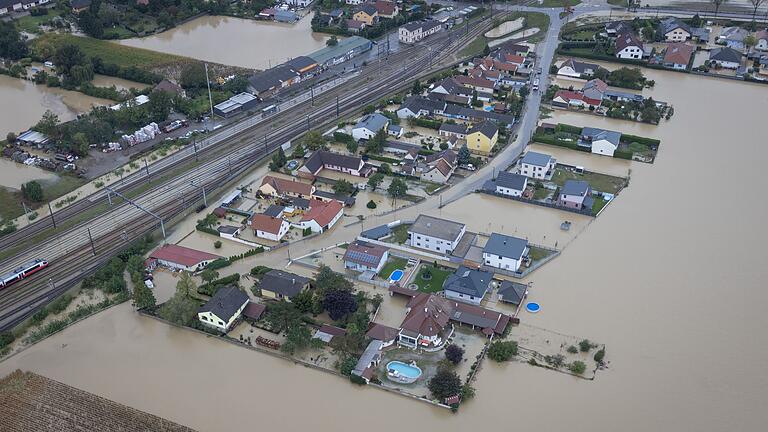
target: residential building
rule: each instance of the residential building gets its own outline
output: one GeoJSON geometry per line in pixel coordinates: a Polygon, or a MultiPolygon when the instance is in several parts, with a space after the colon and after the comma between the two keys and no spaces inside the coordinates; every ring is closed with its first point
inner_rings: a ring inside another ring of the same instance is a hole
{"type": "Polygon", "coordinates": [[[505,280],[501,282],[501,283],[497,291],[499,301],[516,305],[522,304],[528,293],[528,285],[505,280]]]}
{"type": "Polygon", "coordinates": [[[592,208],[594,201],[591,195],[592,191],[588,182],[576,180],[566,180],[560,191],[558,199],[558,205],[568,208],[579,210],[592,208]]]}
{"type": "Polygon", "coordinates": [[[478,92],[487,93],[492,94],[494,90],[495,86],[494,82],[488,79],[480,77],[475,77],[462,75],[458,75],[453,78],[459,84],[468,87],[478,92]]]}
{"type": "Polygon", "coordinates": [[[380,130],[386,129],[389,123],[389,119],[380,113],[372,113],[364,116],[359,120],[352,130],[352,135],[355,140],[358,141],[362,139],[369,140],[373,138],[380,130]]]}
{"type": "Polygon", "coordinates": [[[261,279],[258,286],[261,292],[261,296],[274,299],[290,301],[294,297],[303,291],[309,289],[311,280],[308,278],[280,270],[273,269],[264,274],[261,279]]]}
{"type": "Polygon", "coordinates": [[[468,148],[471,152],[486,155],[490,154],[495,145],[497,144],[499,135],[497,125],[490,121],[485,121],[475,125],[468,131],[466,138],[468,148]]]}
{"type": "Polygon", "coordinates": [[[274,9],[274,20],[278,22],[292,23],[299,20],[299,15],[293,11],[280,9],[274,9]]]}
{"type": "Polygon", "coordinates": [[[315,186],[311,184],[302,182],[295,180],[290,180],[278,177],[268,175],[263,178],[262,183],[258,190],[261,194],[276,197],[284,197],[307,198],[311,198],[316,190],[315,186]]]}
{"type": "Polygon", "coordinates": [[[351,37],[340,39],[336,46],[328,46],[308,55],[311,58],[320,66],[325,68],[348,61],[361,54],[370,50],[373,44],[370,40],[357,36],[351,36],[351,37]]]}
{"type": "Polygon", "coordinates": [[[602,155],[613,156],[615,151],[619,146],[622,134],[619,132],[613,131],[590,127],[585,127],[582,131],[578,145],[590,148],[592,153],[602,155]]]}
{"type": "Polygon", "coordinates": [[[290,229],[290,223],[284,219],[270,216],[265,214],[254,214],[251,218],[250,224],[254,231],[256,237],[278,242],[280,242],[284,236],[290,229]]]}
{"type": "Polygon", "coordinates": [[[166,244],[151,253],[149,257],[157,260],[160,265],[176,270],[183,270],[193,272],[201,270],[212,261],[221,258],[220,256],[172,244],[166,244]]]}
{"type": "Polygon", "coordinates": [[[569,90],[561,90],[556,91],[552,101],[552,105],[555,106],[564,108],[575,107],[586,107],[591,106],[585,100],[584,96],[581,92],[569,90]]]}
{"type": "Polygon", "coordinates": [[[173,96],[187,97],[183,88],[174,82],[167,79],[164,79],[154,87],[153,91],[162,91],[168,93],[173,96]]]}
{"type": "Polygon", "coordinates": [[[393,137],[397,138],[401,138],[404,132],[404,129],[400,126],[392,124],[388,124],[387,129],[386,127],[387,134],[393,137]]]}
{"type": "Polygon", "coordinates": [[[466,230],[465,224],[425,215],[420,215],[412,225],[408,228],[408,244],[411,246],[424,249],[443,254],[450,254],[457,246],[466,230]]]}
{"type": "Polygon", "coordinates": [[[744,38],[750,33],[746,30],[737,26],[727,27],[722,29],[720,34],[717,39],[718,43],[724,44],[726,47],[741,51],[745,49],[744,38]]]}
{"type": "Polygon", "coordinates": [[[550,178],[556,165],[556,159],[551,156],[546,154],[529,151],[526,153],[521,161],[520,168],[520,173],[527,177],[537,179],[546,179],[550,178]]]}
{"type": "Polygon", "coordinates": [[[446,106],[445,102],[419,96],[411,96],[407,98],[396,112],[399,118],[403,119],[412,118],[417,118],[423,116],[427,116],[442,113],[446,106]]]}
{"type": "Polygon", "coordinates": [[[609,85],[600,79],[593,79],[586,82],[583,87],[581,92],[584,96],[583,101],[589,105],[596,106],[600,106],[604,98],[609,85]]]}
{"type": "Polygon", "coordinates": [[[756,44],[754,48],[761,51],[768,51],[768,30],[760,30],[755,35],[756,40],[756,44]]]}
{"type": "Polygon", "coordinates": [[[492,233],[483,250],[483,261],[484,265],[509,271],[517,272],[525,259],[527,258],[529,251],[528,241],[524,239],[519,238],[496,233],[492,233]]]}
{"type": "Polygon", "coordinates": [[[248,295],[235,286],[227,286],[217,290],[208,302],[199,309],[197,315],[199,321],[205,325],[226,333],[241,315],[243,311],[249,303],[249,299],[248,295]]]}
{"type": "Polygon", "coordinates": [[[338,200],[323,201],[312,199],[309,212],[305,213],[298,225],[301,229],[309,228],[314,233],[320,233],[326,231],[334,226],[343,215],[343,206],[338,200]]]}
{"type": "Polygon", "coordinates": [[[331,170],[362,177],[366,177],[371,174],[372,170],[371,166],[365,164],[361,158],[356,156],[345,155],[328,151],[319,150],[313,153],[303,166],[297,171],[300,176],[313,178],[323,169],[331,170]]]}
{"type": "Polygon", "coordinates": [[[414,144],[404,142],[396,141],[386,141],[383,148],[383,151],[395,154],[400,157],[404,160],[409,161],[413,161],[418,157],[418,153],[421,149],[421,146],[414,144]]]}
{"type": "Polygon", "coordinates": [[[380,18],[386,18],[391,19],[395,17],[399,14],[399,7],[397,3],[393,1],[382,0],[378,0],[373,4],[376,9],[380,18]]]}
{"type": "Polygon", "coordinates": [[[528,177],[520,174],[511,173],[506,171],[500,171],[495,182],[495,192],[505,195],[516,197],[521,197],[527,187],[527,183],[528,177]]]}
{"type": "Polygon", "coordinates": [[[71,0],[70,3],[70,8],[71,6],[73,12],[77,14],[89,8],[91,4],[91,0],[71,0]]]}
{"type": "Polygon", "coordinates": [[[456,137],[460,139],[466,139],[468,131],[466,125],[460,124],[443,123],[438,131],[440,136],[450,137],[452,136],[456,137]]]}
{"type": "Polygon", "coordinates": [[[8,14],[12,12],[18,11],[23,9],[24,5],[22,0],[0,0],[0,16],[8,14]]]}
{"type": "Polygon", "coordinates": [[[380,341],[376,340],[369,341],[369,343],[350,374],[360,377],[368,384],[374,376],[376,367],[378,367],[382,357],[381,347],[382,345],[380,341]]]}
{"type": "Polygon", "coordinates": [[[359,33],[361,31],[365,28],[367,24],[363,21],[358,20],[354,19],[350,19],[346,20],[346,29],[351,32],[355,33],[359,33]]]}
{"type": "Polygon", "coordinates": [[[723,68],[730,69],[737,69],[741,66],[742,54],[738,51],[729,47],[719,47],[721,48],[716,48],[710,51],[710,63],[714,63],[723,68]]]}
{"type": "Polygon", "coordinates": [[[394,343],[398,337],[399,329],[372,322],[369,327],[368,331],[366,333],[366,337],[381,342],[381,348],[385,348],[394,344],[394,343]]]}
{"type": "Polygon", "coordinates": [[[301,8],[305,8],[309,6],[313,1],[314,0],[285,0],[285,3],[301,8]]]}
{"type": "Polygon", "coordinates": [[[359,5],[363,3],[363,0],[345,0],[345,3],[349,5],[359,5]]]}
{"type": "Polygon", "coordinates": [[[385,264],[389,257],[389,248],[375,244],[358,240],[348,245],[343,258],[346,269],[363,272],[369,271],[378,274],[385,264]]]}
{"type": "Polygon", "coordinates": [[[691,45],[682,42],[678,43],[672,43],[667,46],[662,63],[666,67],[678,70],[686,70],[691,59],[695,48],[691,45]]]}
{"type": "Polygon", "coordinates": [[[638,60],[642,59],[644,51],[643,44],[635,34],[631,32],[627,32],[618,35],[615,42],[615,55],[617,58],[638,60]]]}
{"type": "Polygon", "coordinates": [[[510,115],[497,113],[490,111],[472,109],[453,104],[447,104],[442,113],[437,114],[448,119],[452,119],[473,122],[482,122],[486,120],[489,120],[495,123],[500,127],[504,126],[508,129],[513,127],[515,121],[515,117],[510,115]]]}
{"type": "Polygon", "coordinates": [[[622,21],[613,21],[615,22],[610,22],[605,25],[606,34],[610,37],[615,37],[623,33],[631,31],[632,29],[631,25],[622,21]]]}
{"type": "Polygon", "coordinates": [[[659,30],[664,37],[665,40],[669,42],[683,42],[692,37],[691,27],[675,18],[671,18],[662,19],[659,26],[659,30]]]}
{"type": "Polygon", "coordinates": [[[239,236],[242,226],[225,225],[221,225],[217,227],[217,231],[220,237],[230,239],[235,239],[239,236]]]}
{"type": "Polygon", "coordinates": [[[347,334],[346,330],[342,328],[325,324],[317,330],[313,336],[314,339],[319,339],[326,343],[330,343],[334,337],[339,337],[343,336],[347,334]]]}
{"type": "Polygon", "coordinates": [[[359,9],[355,11],[353,15],[353,19],[359,21],[363,22],[369,26],[373,26],[378,20],[378,12],[375,6],[371,4],[363,4],[359,9]]]}
{"type": "Polygon", "coordinates": [[[473,95],[473,91],[471,88],[460,85],[453,77],[449,77],[433,84],[430,88],[430,93],[436,93],[440,94],[461,96],[470,97],[473,95]]]}
{"type": "Polygon", "coordinates": [[[450,178],[457,166],[457,157],[456,153],[449,149],[447,149],[438,153],[430,155],[425,158],[425,166],[422,170],[420,177],[421,180],[429,181],[442,184],[446,183],[450,178]]]}
{"type": "Polygon", "coordinates": [[[573,59],[567,59],[559,66],[557,74],[561,76],[565,76],[577,78],[591,77],[600,69],[600,65],[583,62],[573,59]]]}
{"type": "Polygon", "coordinates": [[[491,288],[491,284],[493,276],[492,273],[476,269],[470,269],[464,266],[460,266],[453,274],[448,276],[445,281],[443,287],[443,291],[446,298],[472,304],[479,305],[486,294],[491,288]]]}

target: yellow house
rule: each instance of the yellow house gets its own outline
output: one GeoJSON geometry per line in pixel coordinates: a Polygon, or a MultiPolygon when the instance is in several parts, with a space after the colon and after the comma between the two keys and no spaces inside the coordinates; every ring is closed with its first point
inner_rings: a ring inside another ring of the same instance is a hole
{"type": "Polygon", "coordinates": [[[485,121],[475,125],[469,132],[466,137],[467,146],[470,151],[471,152],[484,155],[488,155],[497,143],[498,139],[498,128],[492,121],[485,121]]]}
{"type": "Polygon", "coordinates": [[[358,11],[354,13],[353,18],[355,20],[363,22],[368,26],[373,26],[378,18],[378,12],[375,6],[370,4],[366,4],[361,7],[358,11]]]}

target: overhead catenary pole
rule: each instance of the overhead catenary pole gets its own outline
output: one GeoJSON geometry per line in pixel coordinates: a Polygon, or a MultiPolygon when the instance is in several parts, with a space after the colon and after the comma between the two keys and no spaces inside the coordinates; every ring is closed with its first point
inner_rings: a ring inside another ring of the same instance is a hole
{"type": "Polygon", "coordinates": [[[213,115],[214,117],[213,109],[211,92],[210,87],[210,83],[208,71],[208,67],[207,63],[204,63],[205,67],[206,80],[207,84],[209,100],[211,115],[209,124],[210,126],[210,122],[213,122],[213,115]]]}
{"type": "Polygon", "coordinates": [[[48,205],[51,219],[52,223],[54,229],[56,229],[56,224],[53,210],[52,209],[50,202],[48,202],[48,205]]]}
{"type": "Polygon", "coordinates": [[[207,201],[206,193],[204,185],[196,185],[194,181],[190,181],[190,184],[193,186],[200,188],[202,191],[202,193],[204,204],[206,207],[208,206],[207,201]]]}
{"type": "Polygon", "coordinates": [[[90,228],[87,228],[87,230],[88,234],[92,249],[93,256],[94,256],[98,255],[96,253],[95,246],[91,233],[90,228]]]}

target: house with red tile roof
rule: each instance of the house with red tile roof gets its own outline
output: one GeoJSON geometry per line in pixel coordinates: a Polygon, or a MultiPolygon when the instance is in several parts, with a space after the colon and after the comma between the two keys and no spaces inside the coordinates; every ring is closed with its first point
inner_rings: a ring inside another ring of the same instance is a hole
{"type": "Polygon", "coordinates": [[[292,181],[287,179],[271,176],[265,176],[259,189],[262,194],[277,197],[311,198],[316,189],[312,184],[302,182],[294,180],[292,181]]]}
{"type": "Polygon", "coordinates": [[[220,256],[193,249],[171,244],[166,244],[150,254],[150,259],[155,259],[158,264],[173,269],[190,271],[193,272],[201,270],[209,263],[221,257],[220,256]]]}
{"type": "Polygon", "coordinates": [[[374,3],[374,7],[376,8],[379,17],[392,19],[399,14],[399,8],[396,2],[383,0],[379,0],[374,3]]]}
{"type": "Polygon", "coordinates": [[[282,239],[285,234],[290,230],[290,223],[284,219],[270,216],[265,214],[253,214],[250,224],[254,231],[256,237],[278,242],[282,239]]]}
{"type": "Polygon", "coordinates": [[[302,229],[310,228],[312,232],[317,233],[323,232],[333,227],[343,215],[343,205],[339,202],[335,200],[325,201],[314,199],[310,203],[310,210],[304,214],[297,226],[302,229]]]}
{"type": "Polygon", "coordinates": [[[690,61],[694,50],[694,46],[681,42],[679,43],[672,43],[668,44],[663,60],[663,65],[666,67],[678,70],[686,70],[690,61]]]}

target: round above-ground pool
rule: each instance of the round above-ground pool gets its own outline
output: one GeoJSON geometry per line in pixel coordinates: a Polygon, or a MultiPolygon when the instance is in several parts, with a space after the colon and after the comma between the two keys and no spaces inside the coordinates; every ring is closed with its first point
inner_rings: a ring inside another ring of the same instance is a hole
{"type": "Polygon", "coordinates": [[[387,364],[387,376],[389,380],[404,384],[409,384],[415,382],[422,374],[422,370],[417,366],[415,362],[411,362],[410,364],[399,361],[392,361],[387,364]]]}
{"type": "Polygon", "coordinates": [[[395,283],[400,281],[404,275],[404,271],[400,269],[395,269],[391,274],[389,278],[390,282],[391,283],[395,283]]]}
{"type": "Polygon", "coordinates": [[[539,304],[535,302],[528,302],[526,305],[526,310],[531,313],[537,313],[540,309],[541,308],[540,304],[539,304]]]}

